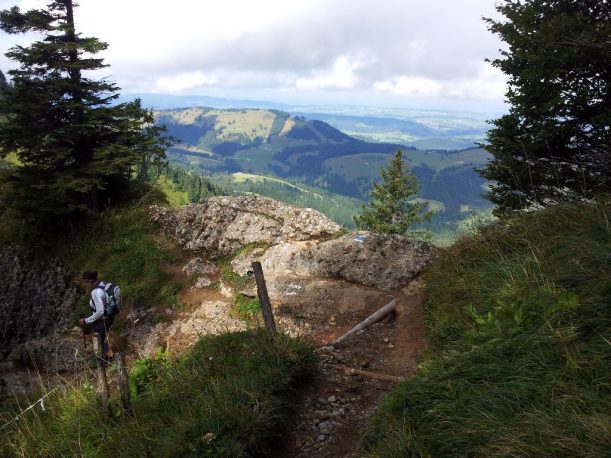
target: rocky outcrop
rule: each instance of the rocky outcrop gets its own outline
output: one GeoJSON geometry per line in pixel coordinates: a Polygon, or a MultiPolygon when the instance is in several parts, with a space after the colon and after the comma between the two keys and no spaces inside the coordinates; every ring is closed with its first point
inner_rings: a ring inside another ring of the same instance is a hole
{"type": "Polygon", "coordinates": [[[372,313],[392,299],[395,291],[412,283],[436,255],[436,249],[428,243],[395,235],[384,235],[366,232],[348,233],[340,238],[319,242],[286,242],[271,247],[264,252],[242,253],[232,264],[237,273],[242,275],[249,262],[256,260],[261,262],[271,300],[282,315],[310,322],[334,324],[347,323],[372,313]]]}
{"type": "Polygon", "coordinates": [[[169,323],[158,323],[143,332],[138,333],[132,337],[133,345],[146,354],[152,354],[159,348],[164,348],[169,351],[178,352],[183,351],[195,342],[203,335],[215,335],[223,333],[242,331],[246,329],[246,323],[230,316],[230,304],[221,300],[208,300],[201,303],[176,317],[169,323]]]}
{"type": "Polygon", "coordinates": [[[214,197],[207,199],[201,203],[186,205],[177,210],[172,210],[155,206],[150,209],[152,220],[159,222],[165,233],[187,250],[207,252],[210,256],[227,256],[242,246],[254,243],[263,243],[271,245],[289,241],[315,240],[328,237],[340,230],[340,226],[315,210],[298,208],[268,198],[255,196],[235,196],[233,197],[214,197]]]}
{"type": "Polygon", "coordinates": [[[78,290],[69,284],[69,275],[59,260],[51,259],[44,262],[34,260],[18,247],[10,247],[0,250],[0,358],[6,357],[11,349],[22,343],[66,329],[70,315],[78,298],[78,290]]]}
{"type": "Polygon", "coordinates": [[[267,250],[261,258],[262,265],[266,275],[275,276],[315,277],[320,278],[336,278],[388,291],[404,285],[414,278],[432,261],[436,251],[433,246],[423,241],[407,239],[398,235],[384,235],[361,231],[356,238],[356,233],[347,234],[337,239],[318,243],[306,242],[282,243],[267,250]]]}
{"type": "MultiPolygon", "coordinates": [[[[151,208],[152,218],[160,223],[166,234],[187,250],[199,251],[203,258],[230,254],[247,245],[259,242],[263,244],[242,252],[231,261],[232,270],[243,278],[251,269],[252,261],[261,262],[267,283],[267,289],[280,321],[286,319],[292,322],[288,327],[299,331],[300,323],[330,323],[349,322],[357,317],[371,313],[392,299],[397,290],[407,287],[435,257],[436,249],[428,243],[395,235],[384,235],[368,232],[349,233],[338,237],[339,226],[313,210],[303,210],[262,197],[215,197],[196,205],[189,205],[175,211],[155,207],[151,208]]],[[[255,295],[253,279],[242,292],[250,296],[255,295]]],[[[204,263],[203,259],[195,258],[194,265],[204,263]]],[[[233,290],[228,296],[233,297],[233,290]]]]}

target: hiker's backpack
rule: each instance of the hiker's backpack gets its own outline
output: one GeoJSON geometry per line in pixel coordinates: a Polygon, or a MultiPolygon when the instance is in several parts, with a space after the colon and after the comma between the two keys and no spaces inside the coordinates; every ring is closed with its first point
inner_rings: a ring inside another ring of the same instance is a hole
{"type": "Polygon", "coordinates": [[[105,301],[104,314],[107,316],[113,316],[117,315],[120,311],[122,307],[122,302],[121,291],[120,286],[107,282],[103,288],[105,295],[105,301]]]}

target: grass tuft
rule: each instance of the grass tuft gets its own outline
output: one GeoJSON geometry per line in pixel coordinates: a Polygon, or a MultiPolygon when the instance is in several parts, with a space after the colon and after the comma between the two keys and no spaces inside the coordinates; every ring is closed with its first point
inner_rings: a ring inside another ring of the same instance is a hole
{"type": "Polygon", "coordinates": [[[611,201],[596,204],[566,205],[524,215],[510,222],[498,223],[482,228],[476,236],[463,238],[446,250],[437,263],[426,275],[429,292],[426,307],[430,328],[430,351],[416,376],[400,385],[385,401],[362,442],[364,456],[576,456],[591,457],[611,455],[611,349],[610,276],[611,229],[609,223],[611,201]]]}
{"type": "MultiPolygon", "coordinates": [[[[191,351],[173,362],[164,354],[138,361],[132,367],[131,376],[135,416],[129,417],[117,414],[111,420],[105,419],[90,386],[84,385],[70,389],[65,397],[57,396],[50,397],[44,413],[34,409],[0,433],[0,454],[11,456],[153,456],[160,457],[189,456],[232,457],[269,455],[271,444],[280,439],[289,414],[288,401],[293,390],[310,377],[316,366],[315,355],[312,348],[296,340],[281,335],[274,341],[265,332],[244,332],[201,338],[191,351]]],[[[113,399],[113,410],[119,412],[118,399],[113,399]]]]}

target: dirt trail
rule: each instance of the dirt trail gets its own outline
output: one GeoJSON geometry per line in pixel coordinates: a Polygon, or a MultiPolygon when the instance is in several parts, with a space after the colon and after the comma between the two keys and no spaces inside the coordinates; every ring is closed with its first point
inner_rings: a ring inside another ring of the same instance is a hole
{"type": "MultiPolygon", "coordinates": [[[[347,372],[351,368],[375,374],[392,376],[396,379],[404,379],[413,375],[417,368],[417,363],[426,345],[426,336],[422,313],[423,285],[416,279],[412,294],[406,295],[401,288],[392,292],[391,296],[398,299],[396,315],[359,332],[335,347],[325,345],[342,335],[358,322],[377,310],[381,304],[373,304],[351,317],[350,322],[342,319],[342,324],[335,327],[312,325],[303,337],[310,340],[319,349],[320,369],[316,379],[296,395],[295,415],[286,435],[286,439],[274,453],[274,457],[331,457],[335,458],[356,457],[360,439],[380,401],[398,382],[377,379],[366,375],[347,372]]],[[[188,288],[181,293],[181,301],[187,305],[182,311],[173,314],[172,320],[189,320],[199,303],[214,300],[229,300],[210,288],[188,288]]],[[[177,334],[170,340],[173,351],[183,351],[194,343],[194,337],[177,334]]],[[[174,276],[181,277],[184,273],[177,270],[174,276]]]]}
{"type": "MultiPolygon", "coordinates": [[[[381,380],[357,373],[349,373],[344,368],[351,368],[373,373],[408,378],[416,371],[418,359],[425,346],[425,335],[422,311],[422,294],[405,295],[398,290],[394,296],[399,300],[396,317],[389,321],[380,322],[352,336],[336,347],[323,347],[320,351],[321,367],[317,379],[299,395],[297,413],[285,444],[276,452],[276,457],[357,457],[358,445],[371,416],[384,396],[396,385],[396,381],[381,380]]],[[[352,326],[344,326],[319,334],[314,338],[316,346],[322,346],[345,333],[352,326]]]]}

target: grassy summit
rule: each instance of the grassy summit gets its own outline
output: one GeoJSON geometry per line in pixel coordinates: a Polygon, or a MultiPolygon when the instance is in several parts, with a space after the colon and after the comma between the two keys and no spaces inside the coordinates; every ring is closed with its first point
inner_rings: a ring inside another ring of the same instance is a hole
{"type": "Polygon", "coordinates": [[[448,249],[427,276],[429,291],[427,309],[431,330],[430,352],[417,376],[399,386],[384,403],[362,444],[365,456],[404,457],[410,453],[425,456],[608,456],[611,452],[609,440],[611,429],[611,335],[611,282],[609,254],[611,250],[611,201],[602,203],[558,207],[524,215],[508,224],[496,224],[482,229],[477,236],[463,239],[448,249]]]}

